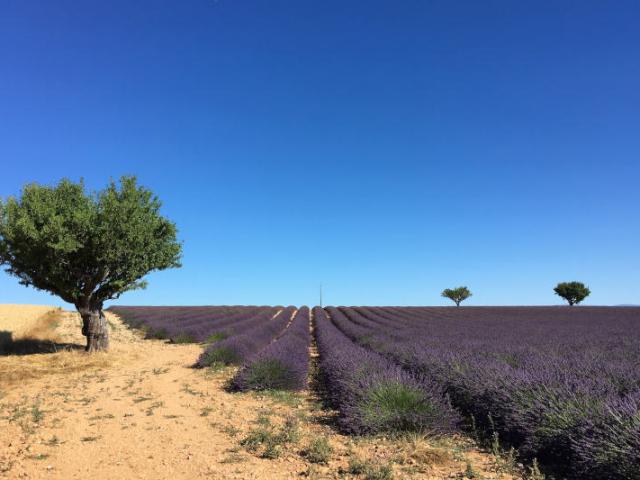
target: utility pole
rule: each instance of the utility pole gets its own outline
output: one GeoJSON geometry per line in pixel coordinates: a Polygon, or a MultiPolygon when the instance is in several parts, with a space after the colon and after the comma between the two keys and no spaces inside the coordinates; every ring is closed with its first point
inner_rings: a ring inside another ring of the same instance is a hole
{"type": "Polygon", "coordinates": [[[319,291],[319,304],[322,309],[323,306],[323,295],[322,284],[320,284],[319,291]]]}

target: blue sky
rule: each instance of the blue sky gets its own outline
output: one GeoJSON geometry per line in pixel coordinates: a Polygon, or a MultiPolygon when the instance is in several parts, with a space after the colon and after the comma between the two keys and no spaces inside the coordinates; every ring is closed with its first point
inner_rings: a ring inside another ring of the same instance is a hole
{"type": "MultiPolygon", "coordinates": [[[[321,282],[329,304],[445,304],[439,293],[445,287],[468,285],[474,293],[468,304],[555,304],[552,288],[559,280],[583,280],[594,292],[585,304],[640,303],[640,188],[640,38],[638,2],[566,1],[251,1],[247,0],[59,1],[8,0],[0,4],[0,196],[16,195],[26,182],[54,183],[63,177],[84,178],[91,188],[102,188],[111,177],[134,173],[164,201],[164,213],[177,223],[184,246],[183,269],[150,274],[148,290],[123,295],[120,304],[315,304],[321,282]]],[[[20,286],[15,279],[0,273],[0,303],[59,303],[47,294],[20,286]]]]}

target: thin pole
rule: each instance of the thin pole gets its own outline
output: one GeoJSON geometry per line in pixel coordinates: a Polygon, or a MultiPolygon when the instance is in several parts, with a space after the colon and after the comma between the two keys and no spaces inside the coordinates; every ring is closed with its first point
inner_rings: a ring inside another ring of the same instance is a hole
{"type": "Polygon", "coordinates": [[[319,301],[320,307],[323,307],[323,295],[322,284],[320,284],[319,298],[320,302],[319,301]]]}

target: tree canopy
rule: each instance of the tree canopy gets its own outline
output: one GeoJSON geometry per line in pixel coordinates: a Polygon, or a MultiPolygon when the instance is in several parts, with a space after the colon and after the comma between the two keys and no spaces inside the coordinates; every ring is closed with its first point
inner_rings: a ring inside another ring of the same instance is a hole
{"type": "Polygon", "coordinates": [[[456,305],[456,306],[460,306],[461,302],[472,296],[471,292],[466,286],[462,286],[452,289],[446,289],[441,293],[442,297],[448,298],[452,300],[456,305]]]}
{"type": "Polygon", "coordinates": [[[560,282],[554,289],[555,293],[567,301],[570,306],[578,304],[586,298],[591,293],[588,287],[581,282],[573,281],[571,282],[560,282]]]}

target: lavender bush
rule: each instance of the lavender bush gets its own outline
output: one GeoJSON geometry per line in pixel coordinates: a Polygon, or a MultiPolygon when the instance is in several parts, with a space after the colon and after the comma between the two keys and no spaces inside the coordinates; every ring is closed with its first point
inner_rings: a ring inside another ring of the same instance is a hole
{"type": "Polygon", "coordinates": [[[233,386],[239,390],[264,390],[268,389],[301,390],[306,387],[309,367],[310,321],[309,307],[301,307],[296,313],[289,327],[279,338],[257,354],[252,356],[246,361],[233,380],[233,386]]]}
{"type": "Polygon", "coordinates": [[[216,306],[192,307],[156,307],[134,306],[115,306],[108,309],[122,318],[124,322],[132,327],[145,330],[147,338],[158,338],[181,342],[189,341],[194,342],[206,342],[212,340],[217,340],[242,333],[256,326],[266,318],[272,317],[281,307],[216,306]]]}
{"type": "MultiPolygon", "coordinates": [[[[443,392],[435,385],[422,378],[418,378],[381,356],[356,345],[330,322],[324,310],[316,307],[314,311],[318,348],[320,355],[320,368],[330,402],[340,411],[340,423],[345,431],[355,433],[371,433],[387,431],[402,431],[413,430],[435,432],[453,431],[457,422],[457,417],[443,397],[443,392]]],[[[334,313],[339,316],[341,312],[335,311],[334,313]]]]}
{"type": "Polygon", "coordinates": [[[285,329],[291,320],[295,307],[290,306],[280,311],[274,318],[270,318],[272,312],[268,311],[263,314],[264,318],[257,321],[255,327],[242,334],[233,336],[212,344],[207,347],[196,362],[196,366],[200,368],[214,364],[235,365],[240,365],[254,354],[265,347],[285,329]]]}

